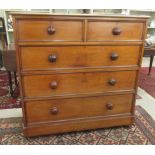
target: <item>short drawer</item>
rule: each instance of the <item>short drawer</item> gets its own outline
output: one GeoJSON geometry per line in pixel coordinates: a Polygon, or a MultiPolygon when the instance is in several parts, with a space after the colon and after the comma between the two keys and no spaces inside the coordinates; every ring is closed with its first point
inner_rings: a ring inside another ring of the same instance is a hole
{"type": "Polygon", "coordinates": [[[21,41],[82,41],[83,32],[82,29],[82,21],[79,20],[75,21],[67,20],[69,21],[61,20],[51,20],[47,21],[43,20],[20,20],[18,23],[18,28],[17,26],[18,32],[18,40],[21,41]]]}
{"type": "Polygon", "coordinates": [[[131,109],[133,100],[133,95],[131,94],[128,94],[124,95],[113,95],[107,96],[89,97],[77,98],[59,99],[55,100],[37,101],[30,101],[25,103],[26,110],[27,120],[28,123],[39,122],[50,121],[54,121],[70,119],[82,118],[100,116],[105,116],[121,114],[131,113],[131,109]]]}
{"type": "Polygon", "coordinates": [[[95,67],[114,66],[127,66],[138,65],[138,60],[140,53],[140,46],[116,46],[112,45],[114,46],[69,46],[61,47],[63,46],[57,47],[58,46],[46,47],[21,47],[21,54],[22,70],[43,70],[61,68],[91,68],[95,67]]]}
{"type": "Polygon", "coordinates": [[[88,24],[88,41],[113,41],[130,40],[135,41],[142,40],[143,32],[143,23],[133,22],[121,22],[117,21],[113,22],[107,21],[89,21],[88,24]]]}
{"type": "Polygon", "coordinates": [[[110,91],[129,90],[133,90],[135,87],[136,76],[137,72],[135,71],[111,71],[107,72],[93,72],[73,73],[66,73],[62,74],[62,73],[57,74],[45,75],[29,75],[23,76],[23,85],[25,97],[35,97],[46,96],[70,94],[92,93],[105,92],[110,91]]]}

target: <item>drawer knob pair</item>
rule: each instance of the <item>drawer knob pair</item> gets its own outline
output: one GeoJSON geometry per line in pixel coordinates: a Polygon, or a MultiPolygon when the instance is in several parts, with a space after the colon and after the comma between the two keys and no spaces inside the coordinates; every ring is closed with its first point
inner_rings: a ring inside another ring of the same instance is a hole
{"type": "Polygon", "coordinates": [[[50,87],[53,89],[56,89],[58,85],[56,81],[54,81],[50,83],[50,87]]]}
{"type": "MultiPolygon", "coordinates": [[[[58,85],[59,84],[55,81],[54,81],[50,83],[50,87],[53,89],[56,89],[58,85]]],[[[112,86],[113,86],[118,82],[114,79],[111,79],[107,82],[112,86]]]]}
{"type": "Polygon", "coordinates": [[[116,27],[112,29],[112,34],[115,35],[120,35],[122,32],[121,28],[116,27]]]}
{"type": "Polygon", "coordinates": [[[59,111],[57,107],[52,107],[54,108],[50,109],[50,113],[54,115],[58,114],[59,111]]]}
{"type": "Polygon", "coordinates": [[[108,110],[112,110],[113,108],[113,104],[112,103],[108,103],[107,102],[106,107],[108,110]]]}
{"type": "Polygon", "coordinates": [[[54,27],[50,26],[47,28],[47,31],[49,35],[53,35],[56,31],[54,27]]]}
{"type": "Polygon", "coordinates": [[[52,54],[48,56],[49,63],[50,62],[56,62],[57,58],[57,55],[56,54],[52,54]]]}
{"type": "Polygon", "coordinates": [[[117,53],[111,53],[111,58],[110,56],[111,60],[117,60],[119,56],[117,53]]]}
{"type": "Polygon", "coordinates": [[[108,83],[112,86],[113,86],[118,82],[114,79],[110,79],[108,83]]]}

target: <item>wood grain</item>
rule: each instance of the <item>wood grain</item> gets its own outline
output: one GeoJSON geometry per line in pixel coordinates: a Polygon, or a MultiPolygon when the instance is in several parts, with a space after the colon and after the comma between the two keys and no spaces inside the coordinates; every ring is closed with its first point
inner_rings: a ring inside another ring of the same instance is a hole
{"type": "Polygon", "coordinates": [[[32,124],[28,126],[23,128],[24,135],[27,137],[31,137],[34,136],[51,134],[51,133],[55,134],[60,133],[77,131],[94,129],[105,128],[113,126],[120,126],[124,125],[128,126],[132,124],[133,124],[134,119],[133,115],[129,115],[130,114],[126,115],[118,116],[117,115],[113,117],[96,117],[88,119],[78,120],[69,121],[57,123],[58,122],[52,123],[48,122],[44,123],[32,124]]]}
{"type": "Polygon", "coordinates": [[[123,40],[133,40],[135,41],[142,40],[143,35],[143,23],[139,23],[125,22],[118,22],[120,21],[114,22],[108,22],[94,21],[96,22],[91,21],[89,22],[88,23],[88,41],[103,41],[118,40],[116,41],[123,40]],[[112,30],[115,28],[120,28],[122,32],[121,33],[120,35],[114,35],[112,32],[112,30]],[[94,28],[95,26],[95,30],[94,28]]]}
{"type": "Polygon", "coordinates": [[[77,98],[61,99],[42,101],[35,101],[27,102],[25,103],[26,107],[27,119],[28,123],[39,122],[54,121],[70,119],[79,118],[89,117],[98,116],[103,116],[121,114],[131,113],[131,108],[133,96],[132,94],[127,94],[125,95],[119,95],[99,96],[93,97],[77,98]],[[59,111],[55,114],[51,113],[52,112],[50,111],[56,109],[59,111]],[[113,108],[109,110],[107,107],[110,103],[111,104],[113,108]]]}
{"type": "Polygon", "coordinates": [[[82,21],[51,21],[31,20],[23,20],[18,23],[19,39],[21,41],[43,41],[41,40],[48,41],[82,41],[82,29],[83,25],[82,21]],[[55,28],[55,33],[51,35],[47,32],[47,30],[49,26],[51,26],[55,28]]]}
{"type": "Polygon", "coordinates": [[[138,67],[138,60],[140,53],[140,46],[64,46],[58,47],[60,46],[51,46],[49,47],[23,47],[21,48],[21,52],[22,70],[40,70],[56,68],[62,69],[65,68],[81,68],[85,67],[90,68],[95,67],[116,66],[126,66],[137,65],[138,67]],[[56,58],[55,62],[53,62],[49,61],[49,56],[53,54],[56,58]],[[114,52],[118,55],[118,59],[114,60],[113,61],[111,57],[114,52]]]}
{"type": "Polygon", "coordinates": [[[19,77],[21,98],[23,114],[23,130],[25,136],[33,136],[84,130],[125,125],[131,125],[134,120],[134,111],[137,88],[138,78],[142,57],[147,25],[147,21],[148,17],[126,16],[79,15],[56,15],[34,14],[23,14],[15,13],[13,16],[15,41],[16,45],[16,52],[17,66],[19,77]]]}
{"type": "Polygon", "coordinates": [[[136,71],[125,71],[123,72],[99,72],[85,73],[65,74],[42,75],[32,75],[24,76],[23,79],[23,86],[25,97],[31,97],[48,96],[64,94],[72,94],[91,93],[101,92],[123,90],[133,90],[135,85],[136,71]],[[51,86],[52,81],[53,82],[57,82],[57,88],[52,90],[51,86]],[[116,84],[114,85],[110,85],[109,82],[112,78],[116,80],[116,84]]]}

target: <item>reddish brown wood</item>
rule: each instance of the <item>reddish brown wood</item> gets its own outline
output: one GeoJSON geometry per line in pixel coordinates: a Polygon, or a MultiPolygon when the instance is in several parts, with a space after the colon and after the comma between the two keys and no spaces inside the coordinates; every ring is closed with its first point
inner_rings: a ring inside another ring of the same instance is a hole
{"type": "Polygon", "coordinates": [[[47,28],[47,31],[49,35],[53,35],[56,31],[54,27],[50,26],[47,28]]]}
{"type": "Polygon", "coordinates": [[[122,33],[122,29],[118,27],[116,27],[112,29],[112,34],[115,35],[120,35],[122,33]]]}
{"type": "Polygon", "coordinates": [[[122,114],[127,114],[131,113],[132,102],[133,96],[132,94],[127,94],[125,95],[116,95],[102,96],[88,97],[78,98],[58,99],[52,100],[38,101],[34,101],[26,102],[25,105],[26,105],[27,117],[28,123],[40,122],[49,121],[58,121],[70,119],[85,118],[85,117],[106,116],[122,114]]]}
{"type": "Polygon", "coordinates": [[[25,97],[32,97],[47,96],[67,94],[75,94],[88,93],[105,92],[112,91],[127,90],[131,90],[135,88],[135,80],[137,72],[135,71],[122,71],[120,72],[101,72],[81,73],[60,74],[46,75],[34,75],[24,76],[23,79],[23,86],[25,97]],[[54,89],[51,89],[51,83],[54,82],[53,85],[54,89]]]}
{"type": "Polygon", "coordinates": [[[48,56],[49,63],[50,62],[56,62],[57,58],[58,57],[54,54],[52,54],[48,56]]]}
{"type": "Polygon", "coordinates": [[[117,60],[119,57],[118,53],[113,53],[115,52],[111,53],[111,60],[117,60]]]}
{"type": "Polygon", "coordinates": [[[108,103],[107,102],[106,107],[108,110],[112,110],[113,108],[113,103],[108,103]]]}
{"type": "Polygon", "coordinates": [[[25,70],[36,70],[60,68],[81,68],[86,67],[91,68],[96,67],[117,66],[121,66],[121,67],[125,66],[138,65],[138,61],[139,55],[141,51],[139,46],[117,46],[111,45],[105,46],[107,45],[103,46],[54,46],[46,47],[48,46],[42,47],[21,47],[21,53],[22,69],[25,70]],[[51,63],[51,61],[53,62],[55,63],[51,63]],[[50,58],[50,63],[49,61],[50,58]]]}
{"type": "Polygon", "coordinates": [[[58,85],[56,81],[52,81],[50,84],[50,86],[52,89],[56,89],[58,85]]]}
{"type": "Polygon", "coordinates": [[[111,86],[114,86],[117,82],[117,80],[115,79],[111,79],[108,81],[111,86]]]}
{"type": "Polygon", "coordinates": [[[146,32],[146,25],[147,17],[116,16],[82,15],[45,15],[13,14],[14,24],[14,32],[16,44],[16,52],[18,72],[20,81],[20,89],[24,121],[24,132],[25,136],[33,136],[45,134],[57,133],[90,129],[108,127],[122,125],[128,125],[133,123],[133,119],[135,103],[135,93],[137,89],[138,74],[142,56],[145,36],[146,32]]]}
{"type": "Polygon", "coordinates": [[[36,124],[31,124],[27,127],[25,127],[23,128],[24,132],[24,135],[29,137],[41,135],[45,135],[53,133],[53,134],[58,133],[70,132],[77,131],[94,129],[111,127],[112,126],[116,126],[129,125],[133,124],[134,120],[133,117],[135,116],[127,114],[129,115],[123,115],[112,117],[99,117],[85,118],[81,120],[72,120],[74,121],[68,120],[69,121],[50,123],[52,122],[44,122],[36,124]]]}
{"type": "Polygon", "coordinates": [[[55,20],[49,20],[45,21],[39,20],[22,20],[18,22],[18,26],[19,30],[18,29],[19,35],[19,40],[22,41],[82,41],[82,29],[83,25],[82,21],[77,21],[55,20]]]}
{"type": "Polygon", "coordinates": [[[94,21],[90,21],[89,23],[88,21],[88,41],[106,41],[115,40],[119,41],[126,40],[135,41],[142,40],[143,36],[143,23],[127,22],[122,22],[118,21],[114,22],[94,21]],[[117,27],[119,27],[119,29],[114,29],[117,27]],[[115,32],[112,31],[116,30],[115,31],[115,32]],[[95,26],[95,30],[94,28],[95,26]]]}
{"type": "Polygon", "coordinates": [[[49,110],[51,114],[55,115],[58,114],[59,111],[57,107],[53,107],[53,108],[49,110]]]}
{"type": "Polygon", "coordinates": [[[136,41],[124,40],[120,41],[110,40],[108,42],[106,41],[90,41],[92,42],[85,41],[81,42],[69,41],[63,42],[59,41],[55,42],[47,41],[43,43],[40,41],[36,41],[22,42],[18,42],[19,47],[27,47],[32,46],[36,47],[51,46],[58,46],[60,47],[64,45],[65,46],[78,46],[76,45],[85,46],[94,46],[92,45],[97,46],[97,45],[100,46],[106,45],[113,46],[118,46],[118,45],[122,46],[129,45],[129,46],[134,45],[143,45],[143,40],[136,41]]]}

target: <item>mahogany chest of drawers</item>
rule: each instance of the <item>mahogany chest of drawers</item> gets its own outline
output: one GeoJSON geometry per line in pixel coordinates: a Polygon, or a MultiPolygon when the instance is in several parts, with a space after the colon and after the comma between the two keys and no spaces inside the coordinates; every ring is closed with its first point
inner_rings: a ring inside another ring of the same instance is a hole
{"type": "Polygon", "coordinates": [[[143,54],[144,41],[146,32],[147,17],[115,16],[65,15],[26,14],[13,14],[14,24],[14,33],[16,45],[16,51],[19,77],[20,81],[20,91],[22,103],[23,117],[23,127],[25,136],[33,136],[83,130],[133,124],[134,119],[134,111],[137,88],[137,83],[139,70],[141,63],[141,58],[143,54]]]}

